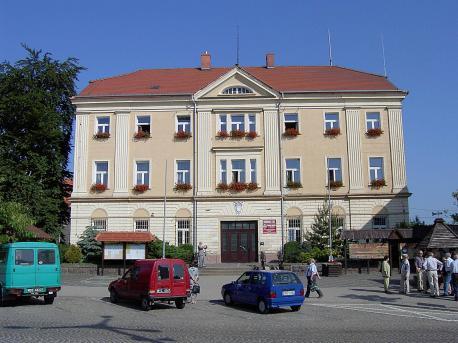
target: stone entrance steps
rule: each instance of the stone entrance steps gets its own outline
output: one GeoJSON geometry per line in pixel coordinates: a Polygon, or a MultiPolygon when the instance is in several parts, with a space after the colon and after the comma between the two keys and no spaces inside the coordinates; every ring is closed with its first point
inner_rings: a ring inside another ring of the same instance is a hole
{"type": "Polygon", "coordinates": [[[250,263],[227,263],[211,264],[207,264],[206,267],[199,269],[199,275],[239,275],[248,270],[252,270],[254,266],[259,266],[261,265],[255,262],[250,263]]]}

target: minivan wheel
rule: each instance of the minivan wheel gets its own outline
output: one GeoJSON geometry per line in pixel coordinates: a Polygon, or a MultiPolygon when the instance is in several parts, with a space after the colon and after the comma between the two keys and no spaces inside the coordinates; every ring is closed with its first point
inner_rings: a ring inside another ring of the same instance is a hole
{"type": "Polygon", "coordinates": [[[232,298],[230,294],[230,293],[227,292],[224,294],[224,298],[223,298],[225,305],[230,306],[233,304],[232,298]]]}
{"type": "Polygon", "coordinates": [[[258,305],[257,308],[259,313],[263,314],[267,314],[269,311],[269,307],[268,309],[267,305],[263,299],[261,299],[258,301],[258,305]]]}
{"type": "Polygon", "coordinates": [[[55,298],[54,294],[50,295],[45,295],[44,298],[44,303],[48,305],[53,304],[55,298]]]}
{"type": "Polygon", "coordinates": [[[147,297],[143,297],[141,301],[141,308],[145,311],[149,311],[151,308],[150,302],[148,298],[147,297]]]}
{"type": "Polygon", "coordinates": [[[299,305],[295,305],[297,306],[291,306],[291,310],[294,312],[296,312],[300,310],[301,306],[299,305]]]}
{"type": "Polygon", "coordinates": [[[115,303],[117,303],[119,300],[118,296],[115,290],[113,289],[111,289],[110,292],[110,302],[115,303]]]}
{"type": "Polygon", "coordinates": [[[176,301],[175,299],[175,304],[178,309],[183,309],[185,307],[185,303],[183,299],[177,299],[176,301]]]}

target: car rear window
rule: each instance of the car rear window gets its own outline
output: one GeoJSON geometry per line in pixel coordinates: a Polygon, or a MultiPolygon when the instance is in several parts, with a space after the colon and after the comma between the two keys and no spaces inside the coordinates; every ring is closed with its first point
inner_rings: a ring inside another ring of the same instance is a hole
{"type": "Polygon", "coordinates": [[[184,278],[184,269],[183,265],[179,264],[175,264],[173,265],[173,269],[174,279],[177,280],[183,280],[184,278]]]}
{"type": "Polygon", "coordinates": [[[165,280],[169,279],[169,268],[168,266],[160,265],[158,267],[158,280],[165,280]]]}
{"type": "Polygon", "coordinates": [[[295,284],[300,283],[300,281],[296,275],[297,274],[291,273],[276,273],[272,275],[273,284],[275,285],[286,284],[291,284],[291,283],[295,284]]]}
{"type": "Polygon", "coordinates": [[[34,250],[32,249],[16,249],[15,254],[15,264],[18,265],[33,265],[34,263],[34,250]]]}
{"type": "Polygon", "coordinates": [[[55,250],[51,249],[39,249],[38,252],[38,264],[43,265],[51,265],[55,264],[55,250]]]}

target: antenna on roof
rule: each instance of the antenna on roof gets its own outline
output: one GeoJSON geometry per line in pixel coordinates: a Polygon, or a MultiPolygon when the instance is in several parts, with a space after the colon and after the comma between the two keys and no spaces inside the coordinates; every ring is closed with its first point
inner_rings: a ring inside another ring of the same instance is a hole
{"type": "Polygon", "coordinates": [[[385,56],[384,39],[383,34],[381,34],[381,38],[382,52],[383,59],[384,73],[385,78],[387,77],[386,60],[385,56]]]}
{"type": "Polygon", "coordinates": [[[236,66],[239,66],[239,25],[237,25],[236,28],[237,32],[236,47],[236,66]]]}
{"type": "Polygon", "coordinates": [[[332,49],[331,40],[331,36],[329,28],[328,29],[328,37],[329,53],[329,65],[332,66],[333,66],[332,55],[332,49]]]}

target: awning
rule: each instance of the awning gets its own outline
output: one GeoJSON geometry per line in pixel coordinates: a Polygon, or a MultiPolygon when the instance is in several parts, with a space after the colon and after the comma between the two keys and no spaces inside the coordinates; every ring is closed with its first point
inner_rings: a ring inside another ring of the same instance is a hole
{"type": "Polygon", "coordinates": [[[149,232],[135,232],[129,231],[125,232],[119,231],[113,232],[115,231],[105,231],[97,234],[96,240],[102,242],[115,243],[113,242],[119,243],[126,242],[145,243],[150,242],[157,239],[156,237],[149,232]]]}

